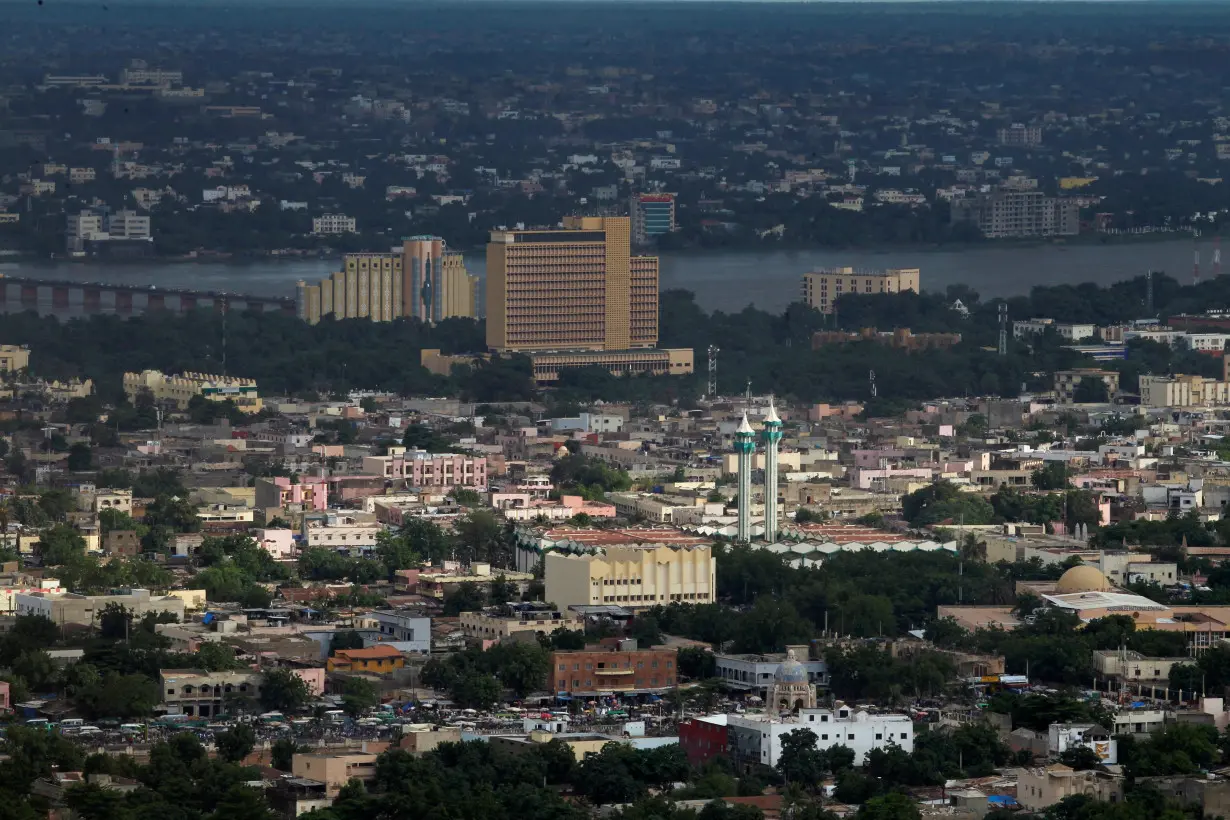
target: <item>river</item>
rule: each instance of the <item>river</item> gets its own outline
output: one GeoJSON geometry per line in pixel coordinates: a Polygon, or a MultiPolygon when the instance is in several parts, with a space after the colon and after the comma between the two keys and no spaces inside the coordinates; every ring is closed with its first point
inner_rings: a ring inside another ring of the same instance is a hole
{"type": "MultiPolygon", "coordinates": [[[[692,252],[665,253],[661,259],[661,289],[683,288],[695,292],[699,305],[708,310],[738,311],[749,304],[778,313],[799,295],[802,273],[822,267],[845,265],[864,268],[920,268],[923,289],[940,292],[952,283],[970,285],[985,298],[1020,295],[1037,285],[1089,282],[1104,285],[1138,276],[1151,269],[1165,271],[1185,282],[1191,280],[1192,244],[1191,239],[1099,245],[1090,244],[999,247],[987,246],[958,250],[835,251],[831,250],[692,252]]],[[[218,262],[182,263],[0,262],[0,274],[48,279],[222,291],[267,296],[293,297],[297,280],[317,281],[339,267],[335,259],[274,260],[235,264],[218,262]]],[[[467,266],[472,273],[485,273],[485,258],[481,252],[467,255],[467,266]]],[[[1203,245],[1204,276],[1210,275],[1211,245],[1203,245]]]]}

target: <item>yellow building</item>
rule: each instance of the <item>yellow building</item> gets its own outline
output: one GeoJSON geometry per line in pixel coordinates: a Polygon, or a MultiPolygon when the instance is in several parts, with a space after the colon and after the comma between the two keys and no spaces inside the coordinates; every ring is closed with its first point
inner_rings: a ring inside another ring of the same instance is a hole
{"type": "Polygon", "coordinates": [[[607,744],[624,742],[610,736],[593,733],[566,733],[556,734],[548,730],[536,729],[525,735],[493,735],[488,737],[488,743],[493,750],[498,749],[513,755],[529,754],[537,747],[557,740],[572,750],[575,760],[581,761],[591,754],[599,754],[607,744]]]}
{"type": "Polygon", "coordinates": [[[297,753],[292,758],[292,774],[296,777],[319,781],[326,784],[326,795],[334,798],[351,779],[366,783],[374,780],[376,774],[377,754],[368,752],[341,752],[337,753],[297,753]]]}
{"type": "Polygon", "coordinates": [[[28,347],[13,345],[0,345],[0,372],[13,372],[28,369],[30,352],[28,347]]]}
{"type": "Polygon", "coordinates": [[[395,648],[387,645],[378,645],[363,649],[349,649],[339,650],[325,662],[327,672],[344,671],[377,674],[387,674],[405,666],[405,656],[395,648]]]}
{"type": "Polygon", "coordinates": [[[508,608],[502,610],[467,612],[460,613],[460,623],[463,633],[468,637],[493,640],[506,638],[514,634],[526,632],[543,635],[548,635],[562,629],[573,630],[584,630],[584,623],[581,618],[566,611],[548,610],[520,610],[508,608]]]}
{"type": "Polygon", "coordinates": [[[1061,190],[1072,190],[1085,187],[1097,181],[1098,177],[1064,177],[1059,179],[1059,186],[1061,190]]]}
{"type": "Polygon", "coordinates": [[[823,313],[832,313],[834,304],[840,296],[851,293],[868,294],[905,292],[905,291],[920,292],[920,269],[890,269],[879,271],[857,270],[851,267],[824,268],[803,275],[802,292],[804,302],[823,313]]]}
{"type": "Polygon", "coordinates": [[[453,365],[474,366],[478,361],[489,359],[488,354],[460,355],[454,355],[442,354],[441,349],[421,349],[420,354],[420,364],[426,369],[433,374],[446,377],[450,375],[453,365]]]}
{"type": "Polygon", "coordinates": [[[181,410],[186,409],[193,396],[200,396],[211,401],[232,401],[244,413],[258,413],[263,407],[255,380],[190,372],[171,377],[156,370],[147,370],[139,373],[129,372],[123,375],[123,389],[128,400],[134,403],[142,392],[148,390],[157,402],[172,402],[181,410]]]}
{"type": "Polygon", "coordinates": [[[550,551],[545,556],[545,597],[562,610],[572,605],[599,605],[612,604],[632,609],[677,603],[712,603],[716,595],[715,563],[710,545],[682,546],[648,544],[596,547],[550,551]]]}
{"type": "Polygon", "coordinates": [[[417,236],[405,240],[401,249],[383,253],[357,253],[344,255],[342,269],[316,284],[297,283],[297,305],[300,318],[313,324],[329,314],[338,319],[363,318],[373,321],[391,321],[398,318],[417,318],[430,324],[447,318],[476,316],[477,277],[467,273],[462,254],[449,252],[445,242],[437,237],[417,236]]]}
{"type": "Polygon", "coordinates": [[[658,258],[631,256],[629,217],[568,217],[564,229],[493,231],[487,250],[487,344],[493,351],[567,350],[624,351],[634,348],[652,348],[657,342],[658,258]]]}

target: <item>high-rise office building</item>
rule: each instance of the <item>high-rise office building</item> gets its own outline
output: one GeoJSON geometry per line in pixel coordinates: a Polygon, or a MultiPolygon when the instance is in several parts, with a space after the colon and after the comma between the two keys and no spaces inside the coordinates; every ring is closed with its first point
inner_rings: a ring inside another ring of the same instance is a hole
{"type": "Polygon", "coordinates": [[[670,193],[633,194],[630,205],[633,244],[637,246],[646,245],[663,235],[672,232],[676,229],[676,212],[675,195],[670,193]]]}
{"type": "Polygon", "coordinates": [[[493,231],[487,253],[487,346],[497,351],[564,350],[624,350],[654,346],[657,340],[658,258],[630,256],[630,219],[626,217],[569,217],[563,229],[493,231]]]}
{"type": "Polygon", "coordinates": [[[692,372],[692,352],[654,350],[658,337],[658,258],[631,255],[630,217],[568,217],[562,229],[493,230],[487,252],[487,344],[495,352],[528,352],[535,363],[535,376],[541,381],[555,381],[561,369],[597,365],[622,373],[684,374],[692,372]]]}
{"type": "Polygon", "coordinates": [[[449,252],[444,241],[438,237],[416,236],[405,241],[401,249],[383,253],[365,253],[347,254],[343,260],[343,269],[314,285],[299,282],[297,296],[299,316],[313,324],[329,314],[337,318],[365,318],[375,321],[389,321],[409,316],[431,324],[452,317],[476,317],[477,277],[467,274],[462,254],[449,252]]]}

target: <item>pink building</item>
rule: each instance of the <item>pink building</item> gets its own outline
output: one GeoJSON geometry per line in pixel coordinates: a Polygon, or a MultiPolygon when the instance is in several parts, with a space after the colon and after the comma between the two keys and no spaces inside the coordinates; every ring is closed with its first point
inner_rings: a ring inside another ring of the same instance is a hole
{"type": "Polygon", "coordinates": [[[297,668],[292,671],[306,683],[310,693],[314,696],[318,697],[324,694],[325,681],[326,679],[325,674],[326,670],[322,667],[317,668],[297,668]]]}
{"type": "Polygon", "coordinates": [[[851,486],[866,490],[872,488],[878,482],[882,482],[894,478],[914,478],[920,481],[930,481],[933,476],[933,470],[929,468],[896,469],[892,468],[879,469],[855,468],[851,473],[851,486]]]}
{"type": "Polygon", "coordinates": [[[297,483],[286,477],[258,478],[255,487],[255,503],[258,508],[285,507],[291,505],[302,505],[306,511],[325,511],[328,507],[328,487],[326,479],[318,477],[302,477],[297,483]]]}
{"type": "Polygon", "coordinates": [[[0,681],[0,711],[9,712],[12,707],[10,696],[10,684],[4,681],[0,681]]]}
{"type": "Polygon", "coordinates": [[[281,560],[293,557],[296,550],[292,529],[259,529],[255,531],[254,537],[258,544],[276,560],[281,560]]]}
{"type": "Polygon", "coordinates": [[[484,493],[487,488],[487,461],[485,457],[473,457],[460,454],[433,454],[418,450],[406,450],[400,447],[391,447],[387,456],[371,456],[363,458],[363,473],[380,476],[391,481],[405,481],[410,487],[448,491],[458,488],[472,489],[484,493]]]}

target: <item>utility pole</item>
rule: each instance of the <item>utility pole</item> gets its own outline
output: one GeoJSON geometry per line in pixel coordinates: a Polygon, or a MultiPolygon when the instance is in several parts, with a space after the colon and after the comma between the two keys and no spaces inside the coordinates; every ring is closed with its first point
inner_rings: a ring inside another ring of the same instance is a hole
{"type": "Polygon", "coordinates": [[[1150,270],[1146,272],[1146,301],[1145,305],[1146,311],[1146,315],[1152,315],[1154,310],[1154,285],[1153,281],[1154,271],[1150,270]]]}
{"type": "Polygon", "coordinates": [[[877,389],[875,379],[875,375],[874,370],[869,371],[870,394],[873,399],[877,397],[877,389]]]}

